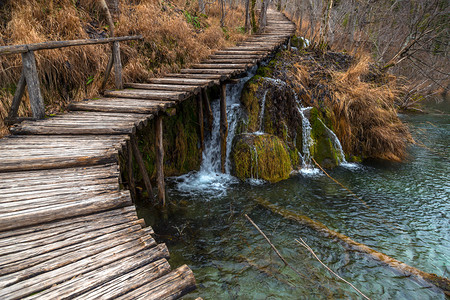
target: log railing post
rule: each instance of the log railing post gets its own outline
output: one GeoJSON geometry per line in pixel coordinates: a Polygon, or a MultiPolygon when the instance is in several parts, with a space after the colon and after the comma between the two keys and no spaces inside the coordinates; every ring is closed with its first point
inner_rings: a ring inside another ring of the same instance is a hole
{"type": "Polygon", "coordinates": [[[225,173],[226,156],[227,148],[228,125],[227,119],[226,102],[226,84],[222,82],[221,85],[221,89],[220,94],[221,92],[220,103],[220,132],[221,154],[221,173],[225,173]]]}
{"type": "Polygon", "coordinates": [[[199,126],[200,132],[200,143],[201,153],[203,153],[204,149],[204,126],[203,107],[203,100],[202,93],[199,93],[197,97],[198,111],[199,126]]]}
{"type": "Polygon", "coordinates": [[[120,46],[118,41],[113,42],[113,57],[114,61],[115,79],[115,83],[116,89],[123,89],[122,72],[122,68],[120,52],[120,46]]]}
{"type": "Polygon", "coordinates": [[[43,98],[41,94],[40,87],[39,78],[37,72],[36,62],[35,55],[33,51],[29,51],[22,54],[23,67],[23,71],[29,95],[31,109],[33,114],[33,117],[37,119],[42,119],[45,115],[45,110],[43,98]]]}
{"type": "Polygon", "coordinates": [[[25,91],[26,81],[25,77],[24,72],[22,72],[18,83],[17,86],[11,106],[11,107],[8,114],[8,121],[11,122],[17,117],[17,115],[21,100],[25,91]]]}
{"type": "Polygon", "coordinates": [[[156,172],[158,191],[158,195],[159,203],[163,206],[165,206],[165,188],[164,175],[163,162],[164,158],[163,137],[163,119],[162,115],[158,115],[156,119],[155,134],[156,132],[156,172]]]}

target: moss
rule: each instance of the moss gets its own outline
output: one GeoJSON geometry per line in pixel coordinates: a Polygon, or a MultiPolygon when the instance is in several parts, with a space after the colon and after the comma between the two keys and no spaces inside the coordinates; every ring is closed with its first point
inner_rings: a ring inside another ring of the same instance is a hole
{"type": "Polygon", "coordinates": [[[292,169],[291,165],[290,156],[283,141],[276,136],[268,134],[260,135],[243,134],[236,137],[233,146],[232,156],[233,168],[233,173],[240,179],[252,178],[257,178],[266,180],[270,182],[277,182],[288,178],[292,169]]]}
{"type": "Polygon", "coordinates": [[[336,167],[339,163],[339,154],[334,147],[332,142],[328,134],[323,122],[321,122],[320,112],[316,108],[312,108],[310,114],[310,121],[312,129],[311,132],[311,136],[314,142],[310,150],[311,154],[318,163],[323,166],[329,168],[336,167]]]}
{"type": "MultiPolygon", "coordinates": [[[[163,145],[165,154],[164,157],[164,170],[165,176],[176,176],[199,168],[201,161],[201,153],[199,135],[197,108],[197,103],[195,99],[191,98],[177,106],[177,113],[173,116],[165,116],[163,119],[163,145]]],[[[155,179],[156,174],[155,165],[154,166],[156,156],[155,147],[155,125],[152,121],[145,129],[139,132],[138,140],[140,149],[143,154],[147,170],[151,175],[151,179],[155,179]]],[[[134,173],[139,175],[139,172],[134,173]]]]}
{"type": "Polygon", "coordinates": [[[253,79],[246,83],[241,95],[241,101],[247,113],[248,121],[247,127],[248,131],[252,132],[258,130],[258,120],[260,108],[259,100],[257,96],[257,92],[261,84],[262,80],[260,80],[255,76],[253,79]]]}

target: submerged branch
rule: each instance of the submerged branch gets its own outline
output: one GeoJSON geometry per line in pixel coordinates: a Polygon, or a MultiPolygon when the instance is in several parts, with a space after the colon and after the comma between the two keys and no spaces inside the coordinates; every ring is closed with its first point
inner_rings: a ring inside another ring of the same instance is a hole
{"type": "Polygon", "coordinates": [[[332,230],[321,223],[313,220],[308,217],[288,210],[275,205],[266,200],[260,198],[256,198],[255,201],[262,206],[278,214],[287,219],[296,221],[331,238],[335,238],[345,243],[352,248],[375,259],[408,276],[412,276],[420,282],[420,279],[432,284],[442,290],[447,296],[450,295],[450,279],[442,277],[435,274],[425,272],[410,266],[400,261],[390,257],[383,253],[377,251],[364,244],[355,241],[345,235],[332,230]]]}
{"type": "Polygon", "coordinates": [[[351,283],[346,280],[333,271],[333,270],[323,263],[317,256],[310,246],[301,238],[298,238],[302,241],[294,240],[304,247],[315,257],[317,261],[323,265],[327,270],[338,278],[343,281],[349,285],[354,289],[366,299],[370,300],[370,298],[368,297],[358,289],[351,283]]]}
{"type": "Polygon", "coordinates": [[[304,277],[304,274],[303,274],[290,265],[281,254],[277,249],[271,242],[270,240],[258,226],[253,221],[246,213],[245,216],[247,219],[258,231],[266,240],[275,252],[279,257],[285,264],[287,266],[293,270],[293,271],[299,275],[299,276],[304,277]]]}

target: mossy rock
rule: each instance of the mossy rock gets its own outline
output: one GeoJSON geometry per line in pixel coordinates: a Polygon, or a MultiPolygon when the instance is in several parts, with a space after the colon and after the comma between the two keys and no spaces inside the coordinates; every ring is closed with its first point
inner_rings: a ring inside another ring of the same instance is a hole
{"type": "Polygon", "coordinates": [[[336,150],[325,126],[323,121],[321,119],[319,111],[314,107],[310,112],[310,121],[312,129],[311,132],[311,136],[314,142],[310,150],[311,155],[315,159],[317,163],[326,168],[332,168],[338,166],[340,161],[342,160],[338,150],[336,150]]]}
{"type": "Polygon", "coordinates": [[[249,134],[241,134],[234,138],[231,158],[233,167],[232,169],[233,175],[243,180],[250,178],[256,178],[265,180],[274,183],[288,178],[292,168],[289,153],[283,141],[276,136],[268,134],[259,135],[249,134]]]}

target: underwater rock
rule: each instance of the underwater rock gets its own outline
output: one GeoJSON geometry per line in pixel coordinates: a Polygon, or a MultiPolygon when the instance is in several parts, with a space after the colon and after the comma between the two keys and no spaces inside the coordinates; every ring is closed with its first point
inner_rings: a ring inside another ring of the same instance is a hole
{"type": "Polygon", "coordinates": [[[277,182],[288,178],[292,168],[289,153],[284,142],[275,135],[267,134],[251,134],[247,133],[238,135],[234,138],[231,157],[232,169],[232,174],[242,180],[249,178],[262,179],[271,182],[277,182]]]}

